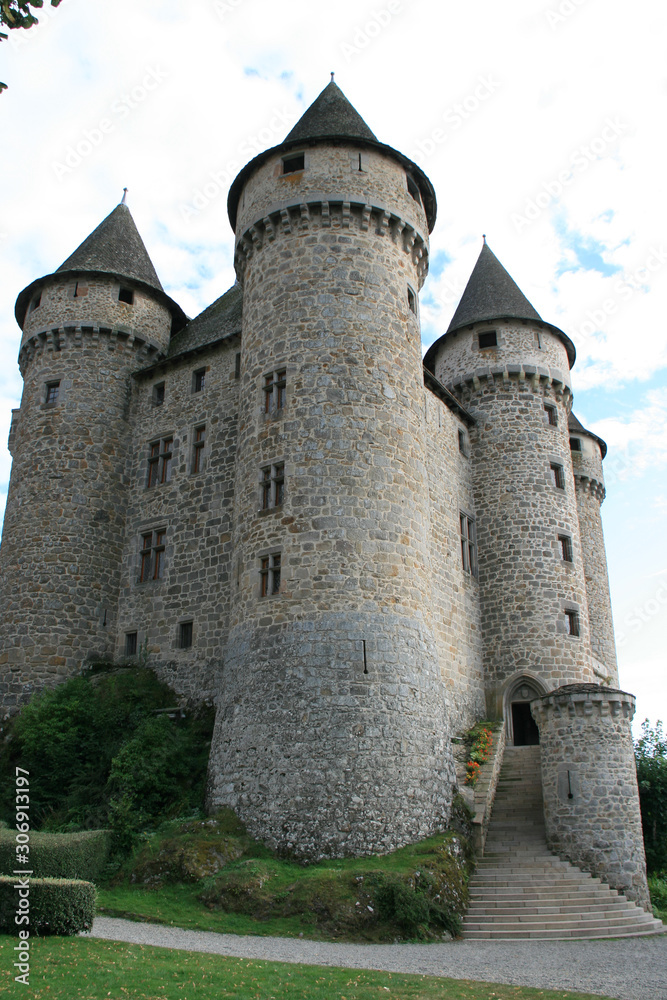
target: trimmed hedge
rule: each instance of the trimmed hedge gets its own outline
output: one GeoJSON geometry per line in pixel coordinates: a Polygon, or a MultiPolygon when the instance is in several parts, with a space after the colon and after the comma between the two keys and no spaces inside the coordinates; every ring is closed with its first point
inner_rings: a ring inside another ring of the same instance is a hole
{"type": "Polygon", "coordinates": [[[18,891],[15,887],[20,879],[16,876],[0,876],[0,933],[15,935],[20,928],[28,929],[31,935],[74,935],[92,928],[95,905],[95,885],[85,881],[46,878],[42,879],[28,878],[29,923],[17,924],[15,920],[20,898],[18,891]]]}
{"type": "MultiPolygon", "coordinates": [[[[77,879],[94,882],[99,878],[107,861],[110,844],[110,833],[104,830],[66,833],[30,832],[29,864],[24,867],[32,870],[35,878],[77,879]]],[[[0,874],[8,874],[17,869],[15,831],[0,829],[0,874]]]]}

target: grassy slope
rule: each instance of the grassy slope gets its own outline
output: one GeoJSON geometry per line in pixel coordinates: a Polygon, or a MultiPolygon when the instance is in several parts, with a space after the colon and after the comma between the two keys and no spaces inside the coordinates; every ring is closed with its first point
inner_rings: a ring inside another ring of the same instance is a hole
{"type": "Polygon", "coordinates": [[[560,990],[555,991],[421,976],[244,960],[190,952],[82,938],[56,938],[34,939],[31,944],[30,987],[14,983],[12,969],[14,938],[0,937],[0,991],[32,1000],[96,1000],[131,998],[135,1000],[208,1000],[212,998],[244,1000],[376,1000],[380,997],[390,1000],[600,1000],[599,996],[560,990]]]}
{"type": "Polygon", "coordinates": [[[462,912],[467,891],[463,858],[455,858],[445,844],[456,852],[458,843],[451,834],[437,836],[381,857],[337,859],[306,866],[276,856],[246,835],[233,814],[213,820],[166,824],[149,839],[115,877],[98,891],[98,913],[228,933],[292,936],[337,940],[393,941],[398,938],[441,939],[445,925],[436,918],[414,925],[388,915],[377,883],[386,877],[400,879],[410,889],[408,904],[421,894],[412,889],[428,878],[437,882],[427,895],[444,903],[448,893],[450,908],[462,912]]]}

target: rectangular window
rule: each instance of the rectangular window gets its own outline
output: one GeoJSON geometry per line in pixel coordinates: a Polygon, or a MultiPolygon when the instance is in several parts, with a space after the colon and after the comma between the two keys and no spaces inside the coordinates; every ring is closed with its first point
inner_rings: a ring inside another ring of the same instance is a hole
{"type": "Polygon", "coordinates": [[[155,442],[151,443],[149,447],[148,470],[147,486],[152,487],[169,481],[171,477],[173,450],[173,438],[171,437],[155,442]]]}
{"type": "Polygon", "coordinates": [[[260,487],[260,501],[261,509],[268,509],[278,507],[284,503],[285,483],[284,463],[277,463],[273,465],[265,467],[261,470],[260,487]]]}
{"type": "Polygon", "coordinates": [[[497,334],[495,330],[484,332],[478,334],[479,349],[484,349],[497,346],[497,334]]]}
{"type": "Polygon", "coordinates": [[[557,417],[557,411],[556,407],[550,404],[544,403],[544,410],[547,417],[547,421],[549,425],[553,426],[557,426],[558,422],[557,417]]]}
{"type": "Polygon", "coordinates": [[[136,631],[125,634],[125,656],[134,656],[137,652],[137,632],[136,631]]]}
{"type": "Polygon", "coordinates": [[[572,541],[570,535],[558,535],[558,541],[562,560],[566,562],[572,562],[573,558],[572,541]]]}
{"type": "Polygon", "coordinates": [[[264,412],[268,413],[283,409],[286,402],[286,369],[281,369],[264,376],[264,383],[263,387],[264,395],[264,412]]]}
{"type": "Polygon", "coordinates": [[[467,438],[465,431],[460,428],[458,430],[458,440],[459,452],[463,455],[467,457],[469,453],[468,449],[468,445],[467,438]]]}
{"type": "Polygon", "coordinates": [[[303,153],[299,154],[295,154],[290,156],[284,157],[282,162],[283,166],[283,174],[286,174],[304,170],[305,164],[305,157],[303,153]]]}
{"type": "Polygon", "coordinates": [[[565,490],[565,485],[564,470],[562,465],[555,463],[550,463],[550,470],[552,485],[561,490],[565,490]]]}
{"type": "Polygon", "coordinates": [[[569,635],[576,637],[580,636],[580,625],[578,612],[573,610],[565,610],[565,618],[566,630],[569,635]]]}
{"type": "Polygon", "coordinates": [[[262,597],[267,597],[279,593],[281,576],[281,553],[274,553],[270,555],[262,558],[260,562],[260,593],[262,597]]]}
{"type": "Polygon", "coordinates": [[[192,392],[201,392],[205,387],[205,381],[206,369],[202,368],[193,372],[192,392]]]}
{"type": "Polygon", "coordinates": [[[153,386],[152,397],[153,406],[158,406],[163,405],[165,398],[165,382],[161,382],[153,386]]]}
{"type": "Polygon", "coordinates": [[[193,450],[191,470],[193,474],[202,471],[206,429],[205,425],[198,425],[194,430],[193,450]]]}
{"type": "Polygon", "coordinates": [[[55,405],[58,399],[59,393],[60,381],[46,382],[46,388],[45,401],[46,405],[55,405]]]}
{"type": "Polygon", "coordinates": [[[41,303],[41,292],[34,296],[30,304],[29,311],[31,313],[39,307],[41,303]]]}
{"type": "Polygon", "coordinates": [[[118,300],[127,304],[133,304],[134,298],[134,292],[132,289],[125,287],[121,287],[119,290],[118,300]]]}
{"type": "Polygon", "coordinates": [[[73,297],[80,297],[84,296],[88,294],[88,284],[84,281],[76,282],[73,289],[73,297]]]}
{"type": "Polygon", "coordinates": [[[188,622],[184,622],[179,625],[179,648],[184,649],[192,647],[193,635],[193,621],[188,622]]]}
{"type": "Polygon", "coordinates": [[[162,579],[164,574],[164,560],[166,529],[156,529],[156,530],[142,534],[140,554],[140,582],[162,579]]]}
{"type": "Polygon", "coordinates": [[[569,440],[570,446],[571,451],[580,452],[582,451],[581,444],[581,439],[571,437],[569,440]]]}
{"type": "Polygon", "coordinates": [[[463,512],[460,512],[460,523],[461,543],[462,565],[464,571],[474,576],[477,576],[477,562],[476,541],[475,520],[463,512]]]}
{"type": "Polygon", "coordinates": [[[415,293],[412,288],[408,287],[407,292],[408,305],[411,312],[413,312],[416,316],[417,312],[417,301],[415,293]]]}
{"type": "Polygon", "coordinates": [[[234,375],[235,379],[239,379],[241,372],[241,354],[239,351],[235,356],[235,371],[234,375]]]}

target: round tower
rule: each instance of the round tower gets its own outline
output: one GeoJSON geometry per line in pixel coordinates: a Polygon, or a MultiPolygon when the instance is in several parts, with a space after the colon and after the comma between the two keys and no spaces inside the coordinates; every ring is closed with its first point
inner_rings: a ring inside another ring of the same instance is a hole
{"type": "Polygon", "coordinates": [[[647,880],[634,748],[630,726],[635,710],[635,697],[629,693],[593,684],[576,684],[562,687],[533,702],[531,707],[540,732],[542,779],[546,833],[550,849],[598,877],[650,912],[651,908],[647,880]]]}
{"type": "Polygon", "coordinates": [[[606,442],[585,429],[574,414],[570,412],[569,421],[570,447],[574,476],[588,604],[591,647],[596,675],[606,684],[618,684],[618,672],[604,537],[600,509],[606,495],[602,465],[607,449],[606,442]]]}
{"type": "Polygon", "coordinates": [[[14,412],[10,439],[13,461],[0,554],[0,663],[1,667],[0,698],[9,711],[38,687],[53,685],[80,670],[87,659],[113,655],[130,441],[128,414],[133,371],[143,362],[166,351],[172,327],[182,325],[186,317],[164,292],[127,206],[122,202],[55,272],[33,282],[18,297],[15,314],[22,331],[19,365],[24,381],[20,410],[14,412]]]}
{"type": "Polygon", "coordinates": [[[236,233],[236,266],[244,297],[236,493],[235,564],[231,616],[211,759],[211,804],[233,806],[254,834],[307,858],[386,850],[441,829],[448,819],[453,771],[443,694],[429,619],[429,522],[423,418],[423,386],[417,296],[427,270],[429,232],[435,219],[435,197],[429,181],[415,164],[379,141],[332,81],[282,143],[252,160],[235,180],[229,196],[230,218],[236,233]]]}
{"type": "Polygon", "coordinates": [[[489,716],[506,718],[510,737],[518,744],[539,740],[528,706],[531,699],[565,683],[595,680],[590,649],[587,597],[568,429],[571,394],[569,371],[575,356],[573,344],[561,330],[543,321],[485,243],[447,333],[427,351],[425,366],[460,399],[477,421],[471,435],[484,666],[489,716]]]}

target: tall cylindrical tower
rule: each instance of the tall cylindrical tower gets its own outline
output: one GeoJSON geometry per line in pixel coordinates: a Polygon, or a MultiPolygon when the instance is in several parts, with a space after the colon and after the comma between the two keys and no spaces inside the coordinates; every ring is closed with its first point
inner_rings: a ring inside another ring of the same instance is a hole
{"type": "Polygon", "coordinates": [[[121,203],[56,272],[32,283],[19,295],[15,313],[23,332],[19,360],[24,386],[20,410],[14,413],[11,438],[13,462],[0,554],[0,697],[5,710],[11,710],[36,688],[54,684],[81,670],[87,658],[113,655],[130,441],[128,414],[132,375],[141,362],[166,350],[172,325],[185,321],[181,309],[165,295],[128,209],[121,203]]]}
{"type": "Polygon", "coordinates": [[[235,565],[231,617],[211,760],[211,804],[233,806],[254,834],[305,857],[386,850],[441,828],[448,818],[453,772],[444,702],[429,619],[429,521],[423,417],[423,389],[417,295],[427,270],[428,232],[435,218],[435,197],[426,176],[401,154],[381,144],[332,81],[281,145],[260,155],[241,172],[230,191],[230,217],[236,232],[236,265],[244,296],[236,499],[235,565]]]}
{"type": "Polygon", "coordinates": [[[569,369],[574,360],[574,347],[566,335],[541,318],[485,243],[447,334],[430,348],[424,363],[462,402],[478,421],[471,435],[487,709],[492,717],[506,716],[510,736],[517,742],[532,742],[529,699],[567,682],[595,680],[590,649],[587,597],[568,432],[571,397],[569,369]]]}
{"type": "Polygon", "coordinates": [[[618,684],[618,672],[604,537],[600,509],[605,497],[605,489],[602,463],[607,451],[605,442],[585,429],[576,417],[570,412],[569,424],[570,444],[576,493],[589,614],[591,648],[596,672],[606,684],[618,684]]]}

